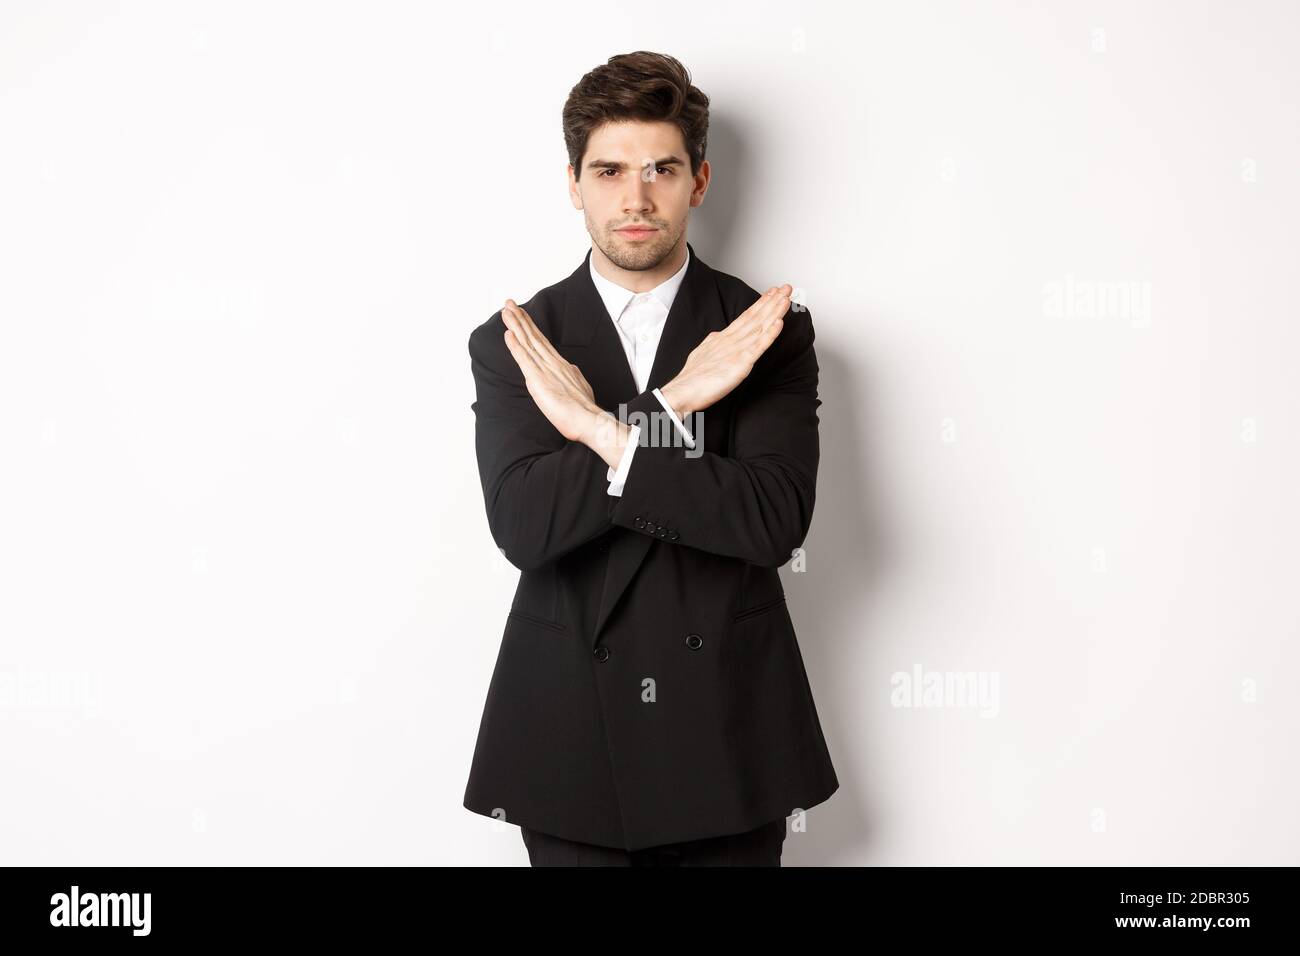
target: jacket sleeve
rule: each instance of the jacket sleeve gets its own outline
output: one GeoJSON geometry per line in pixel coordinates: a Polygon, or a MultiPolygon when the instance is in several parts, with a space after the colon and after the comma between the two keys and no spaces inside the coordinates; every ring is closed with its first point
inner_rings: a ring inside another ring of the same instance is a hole
{"type": "MultiPolygon", "coordinates": [[[[670,544],[688,546],[767,567],[778,567],[788,561],[807,536],[813,512],[819,455],[818,378],[811,313],[805,309],[787,312],[781,333],[741,385],[734,414],[734,456],[704,451],[687,454],[686,448],[646,442],[660,430],[642,427],[638,450],[611,515],[614,524],[651,535],[670,544]]],[[[627,414],[663,412],[650,390],[627,402],[627,414]]],[[[708,409],[701,412],[707,425],[708,409]]]]}
{"type": "Polygon", "coordinates": [[[499,313],[469,336],[469,351],[477,399],[470,405],[475,417],[475,447],[488,522],[493,539],[510,563],[522,570],[536,570],[611,529],[610,511],[616,499],[608,494],[608,464],[585,444],[565,439],[540,411],[527,389],[524,376],[504,342],[505,327],[499,313]]]}

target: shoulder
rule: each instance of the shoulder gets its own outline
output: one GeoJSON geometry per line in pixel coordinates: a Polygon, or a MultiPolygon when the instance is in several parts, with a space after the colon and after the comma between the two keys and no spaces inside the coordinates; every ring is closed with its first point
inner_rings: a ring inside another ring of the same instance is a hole
{"type": "MultiPolygon", "coordinates": [[[[533,320],[541,331],[550,338],[564,310],[567,278],[542,289],[525,301],[515,300],[533,320]]],[[[502,318],[502,312],[500,308],[470,331],[468,346],[471,356],[479,360],[489,362],[510,358],[504,339],[506,326],[502,318]]]]}
{"type": "Polygon", "coordinates": [[[759,298],[761,293],[753,288],[741,278],[710,266],[708,271],[718,291],[720,298],[727,310],[729,318],[733,318],[759,298]]]}
{"type": "MultiPolygon", "coordinates": [[[[811,349],[815,336],[811,313],[805,304],[792,303],[784,317],[782,330],[777,339],[759,361],[758,365],[767,366],[778,364],[811,349]]],[[[762,293],[740,278],[717,269],[709,268],[715,283],[729,321],[735,319],[761,297],[762,293]]]]}

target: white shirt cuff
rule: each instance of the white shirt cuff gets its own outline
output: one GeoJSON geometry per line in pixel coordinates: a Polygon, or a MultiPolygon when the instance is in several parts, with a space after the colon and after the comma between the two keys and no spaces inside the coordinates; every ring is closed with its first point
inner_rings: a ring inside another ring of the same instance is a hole
{"type": "Polygon", "coordinates": [[[607,489],[607,494],[615,496],[621,496],[632,459],[639,444],[640,425],[629,425],[629,436],[617,470],[611,467],[607,469],[607,479],[610,483],[607,489]]]}
{"type": "Polygon", "coordinates": [[[694,449],[695,445],[694,439],[686,429],[676,412],[669,404],[663,395],[659,388],[654,388],[653,393],[663,407],[668,413],[676,428],[687,448],[694,449]]]}

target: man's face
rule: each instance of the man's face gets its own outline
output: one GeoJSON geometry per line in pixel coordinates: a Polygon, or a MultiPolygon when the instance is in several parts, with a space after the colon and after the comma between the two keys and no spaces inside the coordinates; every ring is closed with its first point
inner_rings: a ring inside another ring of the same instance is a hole
{"type": "Polygon", "coordinates": [[[701,204],[709,178],[708,161],[702,163],[699,175],[692,177],[683,135],[675,123],[629,121],[605,124],[591,132],[582,161],[581,177],[575,179],[573,166],[569,167],[570,195],[575,207],[583,210],[587,229],[593,242],[616,267],[631,271],[649,271],[669,257],[685,237],[690,207],[701,204]],[[641,226],[644,231],[630,231],[629,226],[641,226]]]}

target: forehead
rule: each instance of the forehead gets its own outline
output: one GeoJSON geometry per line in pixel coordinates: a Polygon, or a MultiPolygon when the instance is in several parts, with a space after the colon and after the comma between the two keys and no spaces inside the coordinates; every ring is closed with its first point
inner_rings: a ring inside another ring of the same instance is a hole
{"type": "Polygon", "coordinates": [[[592,130],[588,138],[586,159],[638,159],[643,156],[661,157],[670,153],[676,153],[685,159],[685,142],[679,127],[668,121],[649,121],[630,120],[606,123],[592,130]]]}

